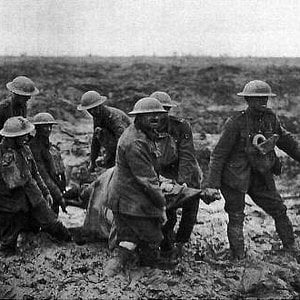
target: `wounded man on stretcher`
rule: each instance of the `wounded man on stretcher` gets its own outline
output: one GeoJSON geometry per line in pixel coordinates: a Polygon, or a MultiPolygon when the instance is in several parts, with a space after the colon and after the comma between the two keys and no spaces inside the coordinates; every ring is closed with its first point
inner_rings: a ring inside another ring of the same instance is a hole
{"type": "MultiPolygon", "coordinates": [[[[83,244],[87,242],[94,242],[106,240],[109,240],[110,248],[112,247],[113,240],[110,236],[113,223],[113,214],[111,210],[105,206],[110,194],[110,188],[109,184],[115,167],[108,169],[102,174],[81,193],[85,196],[89,198],[87,209],[87,213],[85,218],[84,225],[80,227],[69,228],[75,240],[79,244],[83,244]]],[[[160,176],[161,187],[166,199],[167,205],[167,209],[171,209],[181,208],[183,204],[196,198],[200,198],[204,203],[209,204],[219,199],[219,194],[213,195],[206,193],[205,190],[190,188],[160,176]]]]}

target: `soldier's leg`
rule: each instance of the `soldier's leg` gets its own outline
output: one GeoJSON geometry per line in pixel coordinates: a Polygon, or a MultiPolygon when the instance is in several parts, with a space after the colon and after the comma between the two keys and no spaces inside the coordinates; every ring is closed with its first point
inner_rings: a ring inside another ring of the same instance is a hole
{"type": "Polygon", "coordinates": [[[189,240],[195,224],[197,220],[197,216],[199,205],[199,198],[195,198],[188,201],[189,202],[183,204],[182,209],[182,213],[181,218],[176,236],[176,242],[179,243],[187,243],[189,240]]]}
{"type": "Polygon", "coordinates": [[[41,202],[31,209],[30,214],[37,222],[41,227],[42,230],[49,233],[51,235],[57,239],[63,241],[71,241],[71,236],[67,228],[59,221],[58,221],[57,217],[54,212],[50,208],[46,202],[46,201],[42,200],[41,202]]]}
{"type": "Polygon", "coordinates": [[[291,222],[286,213],[287,209],[283,202],[282,198],[276,189],[275,184],[272,186],[267,186],[262,184],[262,180],[251,187],[249,194],[254,202],[259,206],[267,213],[272,216],[275,222],[275,227],[280,239],[285,247],[289,247],[294,244],[294,240],[293,227],[291,222]]]}
{"type": "Polygon", "coordinates": [[[245,194],[233,189],[229,186],[223,185],[221,189],[222,194],[225,200],[225,210],[228,214],[229,220],[227,227],[227,234],[233,259],[240,259],[244,258],[245,254],[244,244],[243,225],[245,214],[244,216],[245,200],[245,194]]]}
{"type": "Polygon", "coordinates": [[[14,254],[16,250],[17,244],[17,239],[19,234],[26,226],[27,215],[25,212],[15,213],[11,213],[1,212],[0,215],[0,241],[1,245],[0,250],[3,254],[7,255],[14,254]]]}
{"type": "Polygon", "coordinates": [[[160,246],[162,252],[168,252],[172,250],[173,249],[174,239],[174,228],[176,224],[177,220],[177,218],[176,209],[168,209],[166,212],[167,216],[167,220],[166,224],[162,227],[163,239],[160,246]]]}
{"type": "Polygon", "coordinates": [[[114,248],[112,257],[107,263],[104,268],[104,274],[108,276],[113,276],[123,271],[126,266],[130,264],[134,264],[137,259],[136,247],[137,249],[138,239],[135,232],[128,223],[130,223],[130,218],[127,223],[127,217],[123,215],[118,213],[114,213],[114,220],[117,240],[114,248]]]}

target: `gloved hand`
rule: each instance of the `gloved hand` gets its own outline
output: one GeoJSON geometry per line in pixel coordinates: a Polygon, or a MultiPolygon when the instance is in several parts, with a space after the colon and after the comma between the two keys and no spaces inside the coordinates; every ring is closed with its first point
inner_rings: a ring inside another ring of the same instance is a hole
{"type": "Polygon", "coordinates": [[[51,195],[49,194],[46,196],[46,200],[49,206],[52,207],[53,203],[53,199],[51,195]]]}
{"type": "Polygon", "coordinates": [[[220,200],[221,198],[221,196],[219,190],[214,188],[206,188],[204,189],[203,189],[201,194],[200,197],[203,201],[204,203],[209,204],[217,200],[220,200]]]}

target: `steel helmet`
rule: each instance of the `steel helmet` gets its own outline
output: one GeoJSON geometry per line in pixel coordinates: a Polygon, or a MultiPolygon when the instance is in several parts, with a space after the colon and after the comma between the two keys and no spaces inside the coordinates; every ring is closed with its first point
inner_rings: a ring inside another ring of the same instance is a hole
{"type": "Polygon", "coordinates": [[[19,95],[28,96],[33,96],[38,94],[40,92],[39,91],[35,86],[34,82],[32,80],[25,76],[17,76],[12,82],[8,82],[6,85],[7,88],[12,92],[19,95]]]}
{"type": "Polygon", "coordinates": [[[258,97],[263,97],[267,96],[270,97],[274,97],[277,95],[273,93],[272,93],[270,85],[263,81],[259,80],[254,80],[247,83],[244,88],[243,91],[237,94],[239,96],[258,97]]]}
{"type": "Polygon", "coordinates": [[[149,96],[152,98],[154,98],[160,101],[161,104],[165,107],[176,107],[177,105],[172,101],[170,96],[165,92],[160,91],[156,91],[149,96]]]}
{"type": "Polygon", "coordinates": [[[107,97],[103,96],[101,96],[98,92],[94,91],[89,91],[85,93],[84,93],[81,98],[81,104],[76,108],[79,110],[87,110],[102,104],[103,103],[107,100],[107,97]]]}
{"type": "Polygon", "coordinates": [[[149,113],[165,113],[167,112],[163,107],[162,105],[157,99],[149,97],[145,97],[137,101],[134,106],[133,111],[132,111],[127,114],[132,115],[133,115],[149,113]]]}
{"type": "Polygon", "coordinates": [[[21,116],[16,116],[10,118],[6,120],[2,129],[0,132],[1,135],[7,137],[15,137],[22,136],[31,132],[35,128],[33,124],[28,121],[28,120],[21,116]]]}
{"type": "Polygon", "coordinates": [[[32,123],[35,125],[45,125],[50,124],[48,125],[56,124],[58,124],[57,123],[54,118],[50,113],[43,112],[36,114],[33,118],[32,123]]]}

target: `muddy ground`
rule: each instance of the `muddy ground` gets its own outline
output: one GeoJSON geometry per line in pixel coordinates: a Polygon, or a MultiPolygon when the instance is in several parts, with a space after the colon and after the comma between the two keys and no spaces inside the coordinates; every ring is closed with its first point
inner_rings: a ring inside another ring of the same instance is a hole
{"type": "MultiPolygon", "coordinates": [[[[226,257],[228,246],[226,235],[227,217],[223,210],[224,200],[208,205],[200,203],[198,219],[191,238],[191,242],[187,245],[183,259],[175,268],[168,270],[141,268],[130,270],[113,278],[108,278],[103,275],[103,267],[111,255],[105,242],[88,244],[79,246],[74,243],[60,244],[54,241],[46,233],[41,233],[36,236],[24,233],[19,240],[19,251],[18,255],[0,260],[0,298],[35,299],[146,299],[150,298],[163,299],[180,299],[219,298],[227,299],[242,298],[298,299],[300,290],[300,266],[294,257],[279,250],[281,246],[272,219],[254,204],[251,199],[247,199],[245,229],[245,236],[247,252],[247,258],[240,262],[231,262],[226,257]]],[[[54,130],[52,138],[53,143],[63,141],[61,147],[66,165],[70,167],[82,164],[88,155],[87,145],[91,132],[90,120],[86,119],[79,128],[63,122],[54,130]],[[66,132],[77,137],[80,143],[70,136],[66,132]]],[[[68,215],[60,211],[59,217],[67,227],[75,227],[83,224],[86,211],[75,207],[68,207],[68,215]]],[[[292,221],[296,235],[300,234],[299,199],[288,199],[286,203],[289,215],[292,221]]],[[[278,179],[279,188],[284,195],[291,195],[291,187],[286,178],[278,179]]],[[[210,148],[217,137],[209,136],[207,144],[210,148]]]]}
{"type": "MultiPolygon", "coordinates": [[[[105,242],[79,246],[74,243],[58,244],[44,233],[34,236],[30,234],[22,235],[19,241],[19,255],[0,260],[0,298],[35,299],[186,299],[238,299],[242,298],[299,299],[300,287],[300,266],[294,257],[279,250],[281,246],[272,219],[254,204],[247,198],[245,229],[245,238],[248,258],[240,262],[231,262],[225,257],[228,246],[226,235],[227,217],[223,210],[224,200],[219,201],[208,206],[201,202],[197,222],[181,263],[172,270],[141,268],[131,270],[112,279],[103,276],[103,266],[111,256],[105,242]]],[[[210,149],[216,141],[226,118],[233,110],[240,109],[241,101],[236,95],[247,81],[257,79],[267,80],[278,95],[276,102],[272,104],[287,128],[295,134],[299,134],[300,59],[209,58],[177,57],[169,58],[116,58],[109,59],[93,58],[0,58],[0,93],[1,99],[8,94],[4,84],[18,75],[27,75],[37,83],[41,93],[29,103],[29,117],[40,111],[50,111],[59,122],[60,126],[55,128],[52,141],[60,144],[68,173],[72,168],[84,163],[88,154],[92,127],[91,119],[79,120],[84,116],[75,110],[83,91],[93,89],[108,96],[111,105],[129,111],[136,100],[159,89],[169,92],[173,99],[181,102],[183,116],[191,120],[198,150],[203,143],[210,149]],[[208,134],[206,140],[199,140],[200,132],[208,134]]],[[[299,165],[279,153],[284,161],[283,175],[276,179],[280,192],[286,196],[297,196],[285,200],[298,242],[300,231],[299,165]]],[[[68,214],[60,213],[59,217],[67,227],[74,227],[82,224],[85,216],[85,210],[68,206],[68,214]]],[[[199,160],[207,151],[202,149],[197,156],[199,160]]],[[[206,159],[200,162],[205,167],[206,159]]]]}

